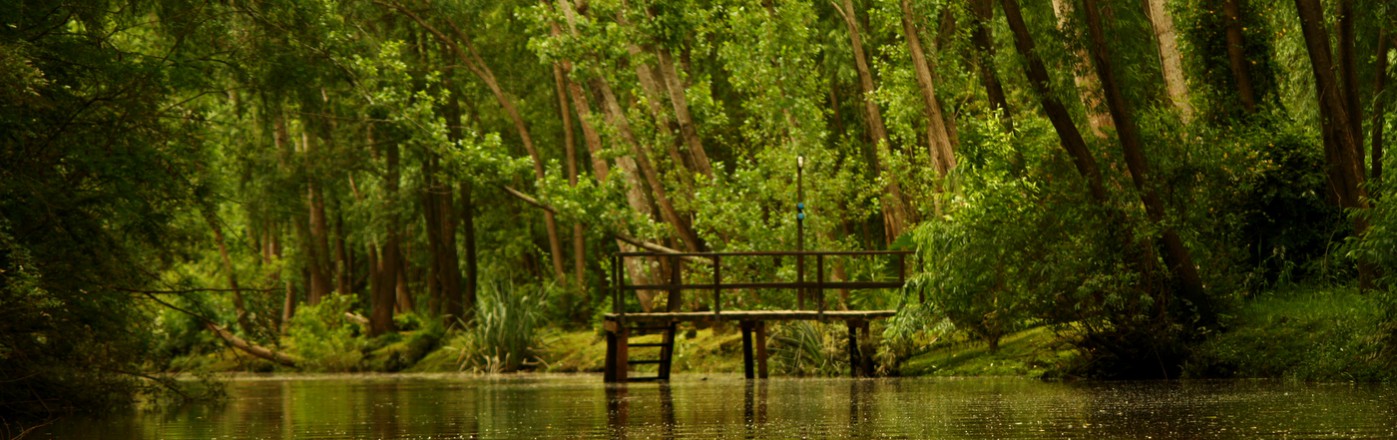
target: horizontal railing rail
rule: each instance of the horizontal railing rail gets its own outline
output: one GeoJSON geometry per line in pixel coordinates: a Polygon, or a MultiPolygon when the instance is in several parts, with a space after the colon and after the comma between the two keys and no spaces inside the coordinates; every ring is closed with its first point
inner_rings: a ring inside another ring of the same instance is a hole
{"type": "MultiPolygon", "coordinates": [[[[745,252],[685,252],[667,253],[645,252],[618,252],[612,256],[612,288],[613,316],[623,320],[626,314],[625,293],[637,291],[668,291],[666,313],[680,313],[684,291],[698,291],[711,292],[711,313],[714,318],[721,318],[724,291],[742,289],[795,289],[797,293],[797,310],[806,310],[806,298],[814,294],[817,316],[823,318],[826,308],[825,289],[857,290],[865,289],[901,288],[906,282],[907,258],[913,251],[749,251],[745,252]],[[796,257],[796,281],[751,281],[723,282],[723,260],[742,257],[796,257]],[[829,257],[896,257],[897,277],[895,281],[826,281],[825,266],[829,257]],[[667,263],[668,282],[650,282],[643,284],[627,284],[625,266],[628,258],[665,259],[667,263]],[[711,268],[712,282],[683,282],[684,261],[707,263],[711,268]],[[806,280],[808,260],[813,260],[815,268],[815,280],[806,280]]],[[[685,311],[684,315],[694,314],[685,311]]]]}

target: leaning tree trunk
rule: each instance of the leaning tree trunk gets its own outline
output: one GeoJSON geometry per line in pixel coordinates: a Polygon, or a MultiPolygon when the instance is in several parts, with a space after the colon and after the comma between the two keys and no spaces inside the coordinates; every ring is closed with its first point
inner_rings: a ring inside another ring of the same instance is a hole
{"type": "MultiPolygon", "coordinates": [[[[1109,111],[1105,112],[1101,111],[1102,104],[1101,87],[1096,78],[1083,69],[1074,68],[1074,82],[1077,87],[1078,95],[1084,107],[1092,134],[1099,139],[1105,139],[1107,134],[1104,130],[1112,127],[1112,120],[1109,111]]],[[[1070,0],[1051,0],[1058,30],[1065,32],[1071,30],[1072,15],[1074,11],[1070,0]]],[[[1076,58],[1081,60],[1090,59],[1085,51],[1078,49],[1076,58]]]]}
{"type": "Polygon", "coordinates": [[[712,166],[697,130],[697,125],[690,111],[685,92],[685,86],[678,74],[677,69],[668,49],[660,48],[656,51],[658,58],[660,74],[665,83],[679,127],[696,172],[711,179],[713,175],[712,166]]]}
{"type": "Polygon", "coordinates": [[[1150,221],[1161,228],[1165,247],[1165,259],[1181,290],[1182,296],[1196,308],[1200,326],[1212,326],[1216,321],[1216,313],[1209,298],[1204,290],[1200,276],[1190,253],[1177,232],[1166,220],[1165,207],[1150,179],[1149,163],[1144,153],[1141,137],[1130,107],[1119,85],[1111,59],[1098,5],[1096,0],[1084,0],[1091,45],[1093,62],[1121,143],[1124,158],[1131,175],[1133,183],[1139,193],[1150,221]]]}
{"type": "MultiPolygon", "coordinates": [[[[1343,208],[1360,210],[1368,208],[1367,194],[1364,185],[1364,175],[1361,141],[1361,136],[1352,119],[1362,117],[1351,112],[1347,96],[1357,92],[1343,88],[1354,84],[1341,84],[1335,72],[1346,68],[1336,69],[1335,62],[1330,51],[1330,41],[1325,27],[1322,6],[1318,0],[1296,0],[1301,26],[1316,82],[1316,88],[1321,116],[1321,129],[1326,138],[1325,146],[1328,178],[1331,189],[1343,208]]],[[[1366,289],[1371,282],[1372,268],[1366,264],[1359,264],[1360,289],[1366,289]]],[[[1364,216],[1354,216],[1354,236],[1361,236],[1365,234],[1369,226],[1364,216]]],[[[1352,40],[1348,39],[1340,44],[1352,44],[1352,40]]],[[[1350,50],[1341,47],[1338,51],[1350,50]]]]}
{"type": "Polygon", "coordinates": [[[932,164],[940,177],[945,179],[951,168],[955,168],[956,162],[945,117],[940,104],[935,95],[935,87],[931,67],[928,63],[914,21],[914,16],[909,0],[901,0],[902,22],[916,77],[924,104],[923,112],[926,119],[926,135],[932,164]]]}
{"type": "Polygon", "coordinates": [[[1181,55],[1179,51],[1174,19],[1167,9],[1164,0],[1147,0],[1147,12],[1153,28],[1161,62],[1163,76],[1170,99],[1185,123],[1192,119],[1193,111],[1188,95],[1188,90],[1184,75],[1181,55]]]}
{"type": "Polygon", "coordinates": [[[214,234],[216,244],[220,253],[221,261],[233,295],[232,301],[235,309],[236,318],[239,328],[244,334],[251,335],[254,329],[245,306],[243,294],[238,283],[224,234],[212,206],[202,206],[201,210],[204,218],[214,234]]]}
{"type": "Polygon", "coordinates": [[[1006,19],[1013,34],[1016,48],[1027,64],[1027,76],[1031,87],[1038,98],[1041,106],[1060,139],[1062,145],[1072,159],[1076,170],[1087,182],[1090,194],[1094,200],[1103,205],[1109,202],[1098,163],[1088,148],[1082,135],[1071,119],[1070,113],[1051,88],[1051,80],[1044,63],[1037,53],[1035,44],[1023,18],[1017,0],[1000,0],[1006,19]]]}
{"type": "Polygon", "coordinates": [[[1350,128],[1356,141],[1355,157],[1358,162],[1358,167],[1361,171],[1364,167],[1362,120],[1362,114],[1360,105],[1356,50],[1355,14],[1353,0],[1339,0],[1337,5],[1336,30],[1336,43],[1338,68],[1341,82],[1338,90],[1348,111],[1350,128]]]}
{"type": "MultiPolygon", "coordinates": [[[[566,163],[566,170],[570,187],[578,186],[578,172],[575,135],[568,98],[569,82],[565,76],[561,63],[554,63],[553,68],[555,86],[564,134],[564,144],[566,163]]],[[[572,226],[572,248],[574,268],[574,276],[573,287],[579,291],[585,286],[585,246],[583,225],[579,222],[574,222],[572,226]]]]}
{"type": "Polygon", "coordinates": [[[1006,131],[1012,131],[1014,126],[1013,120],[1008,107],[1006,96],[994,65],[995,50],[992,38],[993,0],[974,0],[971,6],[973,14],[973,21],[971,31],[972,42],[975,47],[976,59],[981,83],[985,90],[991,109],[997,112],[1006,131]]]}
{"type": "Polygon", "coordinates": [[[836,9],[842,16],[848,30],[854,55],[856,69],[859,75],[864,107],[875,148],[875,168],[888,182],[886,189],[887,196],[882,206],[883,220],[886,233],[886,242],[890,244],[907,229],[912,221],[902,189],[895,175],[882,160],[877,160],[876,145],[884,145],[891,154],[895,149],[890,141],[882,116],[873,96],[875,90],[870,69],[866,60],[857,23],[854,17],[855,11],[851,0],[845,0],[842,10],[836,3],[836,9]]]}

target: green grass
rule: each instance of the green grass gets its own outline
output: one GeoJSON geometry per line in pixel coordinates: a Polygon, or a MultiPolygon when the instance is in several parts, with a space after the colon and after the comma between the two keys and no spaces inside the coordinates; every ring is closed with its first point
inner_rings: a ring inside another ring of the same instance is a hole
{"type": "Polygon", "coordinates": [[[914,356],[901,364],[899,373],[905,376],[1017,376],[1039,378],[1051,371],[1058,370],[1075,356],[1075,351],[1067,344],[1061,342],[1056,334],[1046,327],[1036,327],[1007,335],[1001,340],[998,351],[991,352],[986,344],[977,340],[956,341],[935,345],[931,350],[914,356]]]}
{"type": "Polygon", "coordinates": [[[1385,295],[1380,293],[1359,294],[1354,287],[1336,288],[1297,288],[1263,294],[1248,300],[1237,313],[1227,331],[1199,345],[1185,369],[1185,374],[1194,377],[1281,378],[1310,381],[1390,382],[1397,378],[1387,346],[1394,328],[1386,320],[1385,295]]]}

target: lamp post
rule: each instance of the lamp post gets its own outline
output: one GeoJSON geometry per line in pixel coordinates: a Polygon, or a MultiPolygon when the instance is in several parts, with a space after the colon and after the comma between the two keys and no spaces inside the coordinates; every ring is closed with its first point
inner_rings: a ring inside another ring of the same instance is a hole
{"type": "Polygon", "coordinates": [[[803,156],[797,155],[797,162],[797,267],[798,283],[803,286],[797,289],[798,297],[798,308],[804,309],[804,303],[807,292],[803,285],[804,283],[804,261],[805,257],[804,253],[803,223],[805,216],[803,198],[803,166],[804,160],[803,156]]]}

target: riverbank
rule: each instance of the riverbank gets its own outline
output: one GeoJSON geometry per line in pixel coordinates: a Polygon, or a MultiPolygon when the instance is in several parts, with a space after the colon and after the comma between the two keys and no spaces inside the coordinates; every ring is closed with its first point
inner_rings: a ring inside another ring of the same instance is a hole
{"type": "MultiPolygon", "coordinates": [[[[1397,331],[1390,318],[1387,294],[1359,294],[1355,288],[1334,288],[1293,288],[1268,292],[1246,299],[1225,322],[1226,330],[1193,346],[1191,354],[1182,369],[1185,378],[1277,378],[1305,381],[1397,382],[1392,343],[1397,331]]],[[[878,355],[883,374],[905,376],[1013,376],[1033,378],[1059,377],[1081,359],[1068,338],[1047,327],[1035,327],[1005,336],[996,352],[976,340],[945,335],[939,341],[894,364],[886,351],[878,355]]],[[[421,330],[403,333],[392,342],[373,347],[353,356],[354,362],[311,368],[307,371],[454,372],[500,373],[499,366],[479,366],[464,362],[458,336],[435,334],[421,330]]],[[[839,326],[810,323],[774,323],[770,343],[772,374],[795,376],[831,376],[847,374],[846,354],[839,326]]],[[[606,344],[601,332],[594,329],[567,330],[547,328],[540,330],[532,359],[519,366],[522,370],[549,373],[589,373],[602,371],[606,344]]],[[[683,327],[676,339],[675,374],[721,374],[742,372],[741,334],[734,325],[701,328],[683,327]]],[[[228,350],[177,359],[171,366],[177,371],[284,371],[267,362],[228,350]]],[[[659,335],[652,335],[638,339],[633,342],[658,342],[659,335]]]]}

